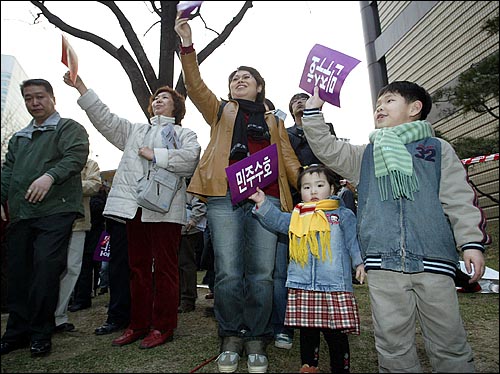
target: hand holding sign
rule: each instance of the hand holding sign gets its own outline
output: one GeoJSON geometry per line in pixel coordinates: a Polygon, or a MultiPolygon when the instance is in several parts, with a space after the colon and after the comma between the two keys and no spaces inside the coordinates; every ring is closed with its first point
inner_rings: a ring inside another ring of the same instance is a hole
{"type": "Polygon", "coordinates": [[[320,87],[316,86],[313,89],[313,93],[307,100],[305,106],[305,108],[309,109],[318,108],[322,108],[322,107],[325,102],[324,100],[320,98],[319,93],[319,88],[320,87]]]}
{"type": "Polygon", "coordinates": [[[75,52],[63,34],[62,37],[62,53],[61,62],[69,68],[70,74],[70,78],[74,85],[76,81],[78,70],[78,60],[77,56],[75,52]]]}
{"type": "Polygon", "coordinates": [[[179,18],[188,18],[195,9],[200,8],[203,1],[180,1],[177,5],[177,12],[182,11],[181,16],[180,14],[179,18]]]}
{"type": "Polygon", "coordinates": [[[333,105],[340,107],[340,91],[344,82],[351,70],[358,65],[360,61],[352,57],[318,44],[316,44],[311,50],[307,58],[299,86],[301,88],[312,95],[314,87],[319,86],[319,97],[333,105]]]}
{"type": "Polygon", "coordinates": [[[263,188],[275,181],[278,177],[278,164],[277,147],[275,143],[233,164],[229,166],[225,169],[230,190],[232,204],[235,205],[255,193],[258,187],[263,188]]]}

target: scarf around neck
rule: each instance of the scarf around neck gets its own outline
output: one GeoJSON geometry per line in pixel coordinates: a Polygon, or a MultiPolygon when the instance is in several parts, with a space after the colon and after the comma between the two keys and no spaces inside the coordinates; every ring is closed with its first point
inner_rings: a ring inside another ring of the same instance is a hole
{"type": "Polygon", "coordinates": [[[370,143],[373,143],[373,154],[375,170],[375,176],[377,179],[381,200],[383,201],[388,199],[388,194],[387,177],[389,177],[393,198],[396,199],[403,197],[409,200],[414,200],[413,193],[418,191],[419,186],[417,177],[414,172],[412,155],[406,149],[405,144],[411,143],[432,136],[433,134],[431,126],[429,122],[420,120],[399,125],[394,127],[378,129],[369,134],[370,143]]]}
{"type": "Polygon", "coordinates": [[[157,115],[150,118],[151,125],[155,126],[155,125],[163,127],[161,131],[161,136],[163,148],[164,147],[168,149],[173,149],[180,148],[180,142],[174,127],[175,121],[175,117],[169,117],[161,115],[157,115]]]}
{"type": "Polygon", "coordinates": [[[292,213],[289,229],[289,238],[290,260],[298,263],[303,267],[307,264],[309,250],[313,256],[320,259],[319,246],[322,250],[321,257],[322,261],[326,260],[327,256],[332,259],[330,243],[330,225],[324,211],[328,211],[338,209],[340,205],[339,200],[324,199],[317,202],[300,203],[296,205],[292,213]],[[319,234],[319,243],[316,235],[319,234]]]}
{"type": "Polygon", "coordinates": [[[236,99],[239,105],[238,112],[235,121],[229,160],[240,160],[250,155],[249,154],[248,143],[248,138],[250,138],[257,141],[265,139],[270,140],[269,130],[264,115],[266,110],[264,104],[242,99],[236,99]]]}

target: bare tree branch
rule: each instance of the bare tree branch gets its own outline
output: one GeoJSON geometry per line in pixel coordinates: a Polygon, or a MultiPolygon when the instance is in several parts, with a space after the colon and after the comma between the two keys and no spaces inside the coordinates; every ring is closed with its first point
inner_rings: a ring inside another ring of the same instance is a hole
{"type": "MultiPolygon", "coordinates": [[[[243,6],[235,17],[226,26],[220,35],[219,35],[213,40],[203,49],[197,54],[198,63],[200,64],[213,52],[221,45],[225,42],[234,29],[242,20],[244,16],[249,9],[253,7],[253,1],[245,1],[243,6]]],[[[183,79],[181,74],[178,79],[176,86],[177,91],[186,95],[186,90],[184,84],[183,79]]],[[[179,40],[177,37],[177,43],[179,40]]]]}
{"type": "MultiPolygon", "coordinates": [[[[179,49],[179,38],[174,30],[175,21],[177,14],[177,1],[160,1],[160,8],[155,1],[149,1],[153,11],[160,17],[160,35],[159,56],[158,77],[156,74],[129,20],[114,1],[97,1],[111,10],[118,21],[137,61],[129,53],[124,46],[117,47],[103,38],[94,34],[71,26],[54,14],[44,5],[45,1],[30,1],[42,12],[36,15],[35,22],[39,19],[41,14],[51,23],[63,31],[78,38],[88,41],[98,46],[113,57],[119,61],[130,80],[133,92],[145,116],[149,118],[148,108],[150,95],[159,87],[164,85],[173,86],[174,66],[174,59],[179,49]]],[[[198,60],[200,64],[227,39],[233,30],[242,20],[248,9],[253,8],[252,1],[246,1],[239,12],[226,26],[220,34],[198,53],[198,60]]],[[[176,89],[186,97],[186,92],[181,73],[177,82],[176,89]]],[[[201,16],[199,8],[190,18],[201,16]]],[[[205,23],[206,28],[210,30],[205,23]]]]}
{"type": "Polygon", "coordinates": [[[151,64],[148,59],[146,54],[132,26],[121,10],[117,7],[114,1],[97,1],[100,3],[108,7],[115,15],[118,20],[123,32],[133,51],[141,68],[147,83],[151,87],[155,87],[157,84],[157,79],[156,74],[151,64]]]}

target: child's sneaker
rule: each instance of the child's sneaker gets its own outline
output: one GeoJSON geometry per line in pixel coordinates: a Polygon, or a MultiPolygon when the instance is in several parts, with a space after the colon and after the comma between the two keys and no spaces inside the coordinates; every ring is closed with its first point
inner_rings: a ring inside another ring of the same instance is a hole
{"type": "Polygon", "coordinates": [[[218,367],[219,372],[224,373],[232,373],[236,371],[238,367],[239,358],[240,358],[239,354],[235,352],[228,351],[224,351],[219,355],[217,359],[218,367]]]}
{"type": "Polygon", "coordinates": [[[248,354],[248,358],[247,365],[249,374],[250,373],[265,373],[267,372],[268,364],[268,360],[266,356],[265,355],[257,354],[248,354]]]}
{"type": "Polygon", "coordinates": [[[319,371],[318,367],[310,366],[308,364],[304,364],[301,368],[300,373],[319,373],[319,371]]]}
{"type": "Polygon", "coordinates": [[[291,349],[293,344],[293,340],[289,335],[282,333],[280,333],[275,335],[275,341],[274,343],[275,347],[285,349],[291,349]]]}

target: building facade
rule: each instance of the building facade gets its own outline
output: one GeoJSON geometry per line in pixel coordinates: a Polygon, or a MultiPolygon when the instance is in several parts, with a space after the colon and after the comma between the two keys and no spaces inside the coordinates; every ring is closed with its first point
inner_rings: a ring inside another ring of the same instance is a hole
{"type": "MultiPolygon", "coordinates": [[[[415,82],[427,89],[432,96],[440,88],[453,87],[456,83],[459,75],[467,70],[474,64],[493,54],[498,53],[499,45],[498,33],[494,37],[481,29],[485,21],[499,15],[499,3],[491,1],[360,1],[372,99],[375,105],[378,90],[391,81],[406,80],[415,82]]],[[[451,141],[463,136],[469,136],[477,138],[497,136],[499,121],[489,113],[466,113],[460,108],[455,108],[450,104],[435,104],[428,118],[435,130],[439,131],[442,136],[451,141]]],[[[479,203],[489,220],[499,220],[499,160],[473,163],[467,167],[469,178],[477,188],[479,203]]],[[[490,103],[497,118],[499,113],[498,99],[490,103]]]]}
{"type": "Polygon", "coordinates": [[[20,84],[28,78],[26,74],[14,56],[6,55],[1,54],[1,59],[1,163],[3,164],[7,150],[8,142],[12,135],[17,131],[26,126],[32,118],[25,106],[24,100],[20,91],[20,84]]]}

